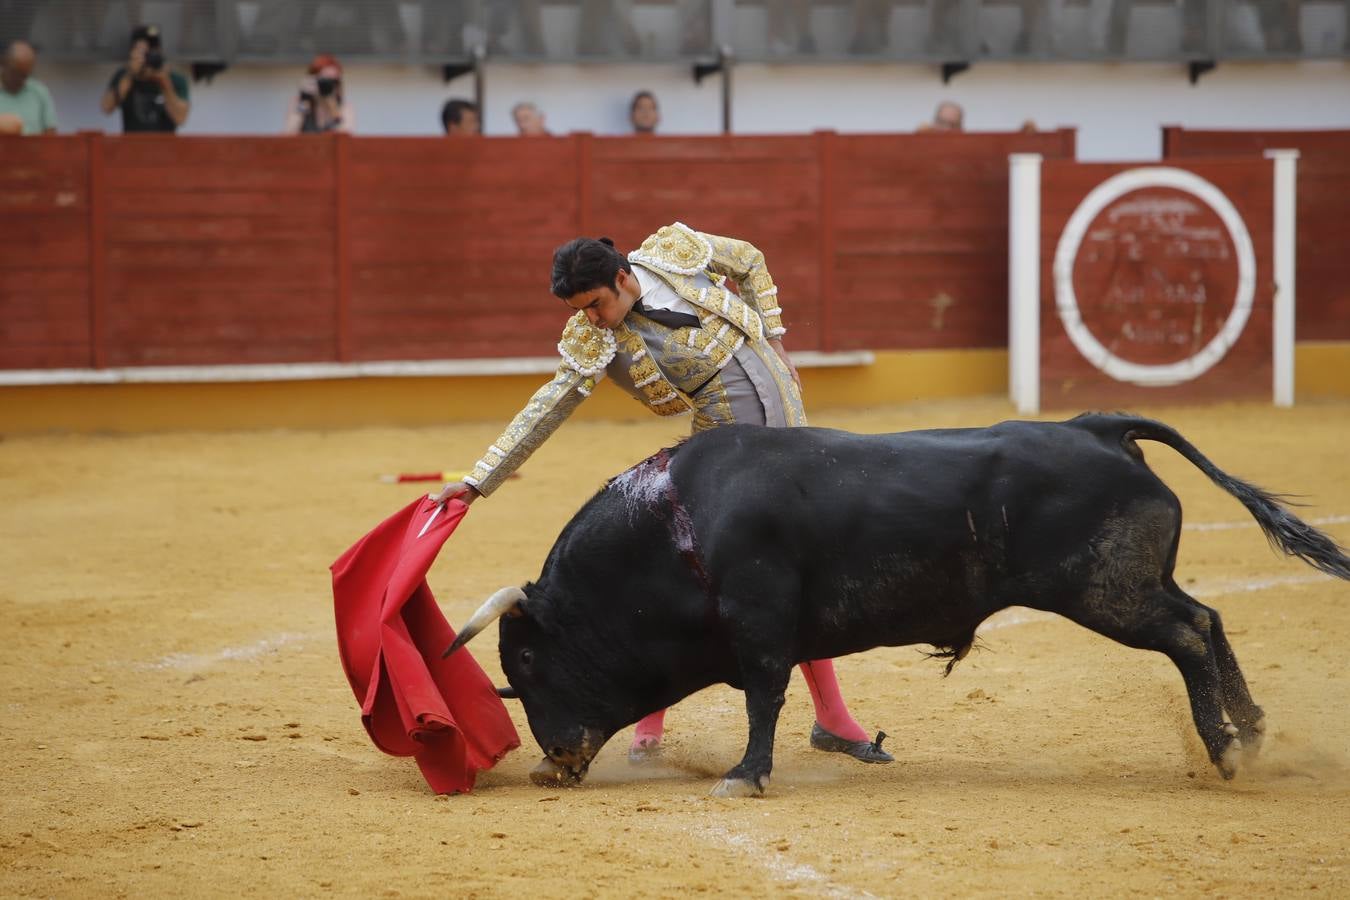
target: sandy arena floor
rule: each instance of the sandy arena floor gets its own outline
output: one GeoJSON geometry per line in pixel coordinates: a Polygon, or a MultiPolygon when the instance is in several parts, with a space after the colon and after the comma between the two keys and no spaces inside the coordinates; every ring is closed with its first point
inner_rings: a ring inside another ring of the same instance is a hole
{"type": "MultiPolygon", "coordinates": [[[[1350,588],[1273,554],[1243,509],[1167,448],[1148,446],[1149,461],[1181,497],[1188,517],[1177,580],[1223,613],[1235,650],[1273,729],[1260,762],[1226,784],[1202,756],[1178,673],[1164,657],[1120,647],[1058,618],[1004,619],[949,679],[915,648],[878,649],[838,663],[844,690],[864,727],[886,729],[896,764],[870,767],[807,747],[812,707],[796,674],[781,720],[773,784],[764,800],[714,800],[706,793],[744,749],[742,695],[719,687],[689,698],[669,714],[666,763],[653,771],[628,766],[624,732],[601,753],[584,788],[548,792],[525,777],[539,757],[518,704],[510,705],[525,743],[465,797],[432,797],[411,761],[382,755],[368,741],[336,657],[327,566],[354,539],[417,495],[418,486],[379,484],[378,473],[468,465],[498,431],[489,424],[433,429],[0,439],[0,672],[5,692],[0,809],[0,896],[672,896],[682,892],[755,896],[1350,896],[1350,661],[1350,588]]],[[[534,577],[559,528],[604,479],[679,435],[686,422],[571,423],[497,496],[477,505],[441,555],[431,583],[451,622],[460,623],[490,591],[534,577]]],[[[1286,412],[1259,405],[1157,411],[1228,471],[1307,500],[1301,514],[1350,544],[1350,404],[1310,403],[1286,412]]],[[[993,400],[816,415],[815,423],[868,431],[993,423],[1010,412],[993,400]]],[[[475,653],[495,679],[501,675],[490,631],[475,653]]]]}

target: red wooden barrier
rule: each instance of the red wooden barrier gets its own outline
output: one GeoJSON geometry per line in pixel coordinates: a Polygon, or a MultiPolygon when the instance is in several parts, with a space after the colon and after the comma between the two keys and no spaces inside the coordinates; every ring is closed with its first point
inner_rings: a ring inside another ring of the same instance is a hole
{"type": "Polygon", "coordinates": [[[100,140],[104,169],[104,243],[107,261],[106,362],[114,366],[318,361],[334,359],[336,343],[334,253],[335,236],[334,141],[251,138],[189,140],[157,135],[100,140]]]}
{"type": "Polygon", "coordinates": [[[984,134],[972,141],[969,135],[930,133],[896,136],[836,136],[833,211],[834,257],[833,349],[1003,347],[1007,345],[1008,227],[1008,154],[1037,152],[1049,160],[1074,158],[1074,132],[1061,131],[1035,134],[984,134]]]}
{"type": "Polygon", "coordinates": [[[26,368],[497,357],[550,355],[567,311],[547,293],[552,250],[576,234],[607,235],[629,248],[656,226],[679,219],[699,229],[751,239],[766,253],[787,313],[789,346],[799,349],[1002,346],[1006,341],[1008,152],[1039,152],[1050,158],[1073,158],[1074,134],[1069,130],[1039,134],[594,138],[444,140],[416,138],[192,138],[95,135],[0,141],[0,228],[17,237],[0,243],[0,368],[26,368]]]}
{"type": "Polygon", "coordinates": [[[1138,166],[1050,161],[1041,170],[1041,399],[1046,407],[1128,406],[1141,403],[1180,402],[1239,397],[1269,397],[1272,389],[1273,241],[1273,166],[1271,161],[1229,159],[1187,159],[1181,167],[1208,182],[1231,202],[1249,238],[1254,267],[1250,313],[1232,345],[1212,367],[1192,380],[1166,386],[1142,386],[1107,375],[1105,354],[1089,360],[1080,346],[1084,328],[1109,357],[1124,363],[1150,367],[1175,366],[1204,353],[1229,320],[1237,301],[1242,245],[1214,207],[1189,190],[1142,185],[1127,190],[1088,221],[1067,271],[1074,300],[1066,305],[1063,287],[1056,284],[1055,258],[1071,217],[1091,192],[1109,178],[1138,166]],[[1075,316],[1082,316],[1079,345],[1069,333],[1075,316]]]}
{"type": "Polygon", "coordinates": [[[91,302],[91,171],[88,145],[83,138],[29,138],[0,140],[0,265],[0,359],[6,368],[86,367],[93,363],[91,333],[94,306],[91,302]]]}
{"type": "Polygon", "coordinates": [[[1163,131],[1164,155],[1170,159],[1235,155],[1258,157],[1267,149],[1291,148],[1301,151],[1297,166],[1297,286],[1296,337],[1307,340],[1350,340],[1350,253],[1346,253],[1346,222],[1350,215],[1350,130],[1332,131],[1196,131],[1170,126],[1163,131]]]}

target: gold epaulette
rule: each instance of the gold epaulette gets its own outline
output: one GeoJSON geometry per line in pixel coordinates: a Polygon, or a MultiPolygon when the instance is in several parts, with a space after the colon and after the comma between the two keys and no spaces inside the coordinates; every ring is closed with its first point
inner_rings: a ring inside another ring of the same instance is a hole
{"type": "Polygon", "coordinates": [[[680,222],[663,227],[644,241],[638,250],[630,252],[628,259],[646,266],[675,274],[694,275],[704,270],[712,259],[713,249],[710,243],[697,232],[680,222]]]}
{"type": "Polygon", "coordinates": [[[617,344],[613,333],[590,323],[584,312],[579,312],[569,319],[557,347],[564,365],[582,375],[593,379],[601,374],[614,358],[617,351],[617,344]]]}

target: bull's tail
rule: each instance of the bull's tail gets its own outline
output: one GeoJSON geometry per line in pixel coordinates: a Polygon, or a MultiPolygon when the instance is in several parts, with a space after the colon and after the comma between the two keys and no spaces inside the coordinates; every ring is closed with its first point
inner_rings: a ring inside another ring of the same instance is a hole
{"type": "Polygon", "coordinates": [[[1242,503],[1254,518],[1272,546],[1287,555],[1298,557],[1316,569],[1338,578],[1350,580],[1350,557],[1331,537],[1295,516],[1281,501],[1281,497],[1224,472],[1174,429],[1158,421],[1131,417],[1112,417],[1122,445],[1129,453],[1140,454],[1133,442],[1140,439],[1155,441],[1169,446],[1198,468],[1214,482],[1242,503]]]}

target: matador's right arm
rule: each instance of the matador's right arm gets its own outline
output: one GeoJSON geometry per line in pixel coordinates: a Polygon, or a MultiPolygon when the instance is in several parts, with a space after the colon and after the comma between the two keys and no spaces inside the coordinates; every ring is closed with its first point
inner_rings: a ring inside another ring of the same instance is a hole
{"type": "Polygon", "coordinates": [[[613,333],[590,324],[582,312],[569,320],[558,346],[562,361],[552,380],[540,388],[477,462],[472,472],[463,480],[481,495],[489,495],[530,457],[594,389],[617,350],[613,333]]]}

